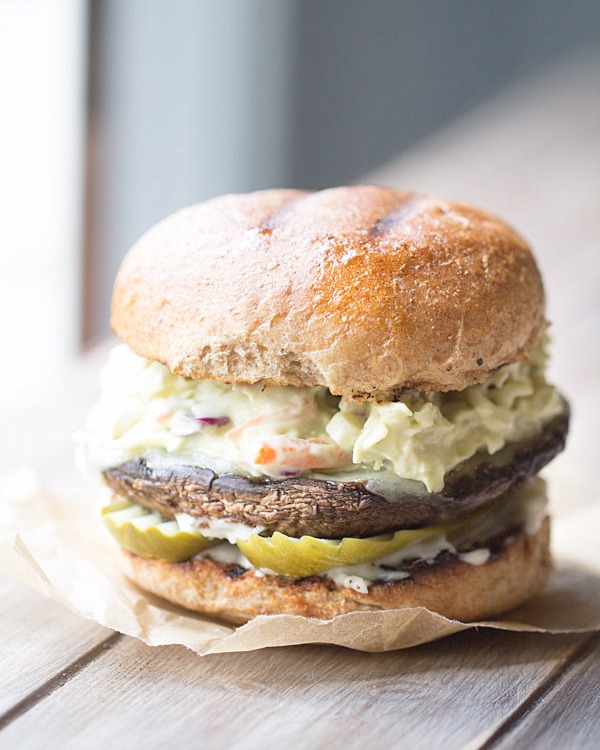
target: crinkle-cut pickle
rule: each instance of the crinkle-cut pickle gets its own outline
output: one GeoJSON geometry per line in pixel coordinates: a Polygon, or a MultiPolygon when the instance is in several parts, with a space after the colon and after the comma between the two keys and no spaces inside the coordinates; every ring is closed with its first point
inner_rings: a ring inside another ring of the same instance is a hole
{"type": "Polygon", "coordinates": [[[329,540],[306,536],[299,538],[292,538],[278,532],[269,537],[254,535],[247,540],[238,542],[238,547],[247,559],[258,568],[265,568],[281,575],[293,577],[304,577],[318,574],[330,569],[350,565],[371,562],[385,557],[412,543],[444,531],[443,527],[429,527],[413,530],[403,530],[390,534],[367,538],[346,538],[339,540],[329,540]]]}
{"type": "Polygon", "coordinates": [[[176,520],[163,521],[161,516],[123,498],[104,508],[102,514],[105,525],[119,544],[129,551],[146,558],[156,558],[171,562],[180,562],[188,559],[220,541],[209,539],[196,532],[181,531],[176,520]]]}
{"type": "MultiPolygon", "coordinates": [[[[339,540],[322,539],[309,536],[293,538],[276,531],[270,538],[255,534],[245,541],[238,541],[238,548],[255,567],[268,569],[278,574],[298,578],[317,574],[333,568],[369,562],[383,558],[412,543],[445,531],[443,527],[427,527],[413,530],[402,530],[395,533],[367,538],[346,538],[339,540]]],[[[137,555],[175,562],[187,560],[221,540],[204,538],[199,532],[182,532],[176,521],[163,521],[160,515],[126,499],[120,499],[102,510],[103,519],[108,529],[119,544],[137,555]]]]}

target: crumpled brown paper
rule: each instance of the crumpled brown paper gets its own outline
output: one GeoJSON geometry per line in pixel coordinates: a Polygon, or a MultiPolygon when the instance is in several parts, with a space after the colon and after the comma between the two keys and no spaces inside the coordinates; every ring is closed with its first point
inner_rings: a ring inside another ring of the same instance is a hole
{"type": "Polygon", "coordinates": [[[105,626],[140,639],[150,645],[181,644],[200,654],[253,650],[268,647],[308,643],[329,643],[364,651],[386,651],[414,646],[466,629],[478,627],[557,633],[594,631],[600,628],[600,552],[597,536],[600,518],[600,507],[596,504],[555,523],[555,551],[559,564],[547,587],[528,604],[513,611],[504,619],[492,622],[466,623],[451,620],[423,608],[350,613],[325,621],[293,615],[259,616],[243,626],[234,627],[188,612],[141,591],[124,577],[115,563],[114,544],[99,523],[96,510],[90,502],[49,494],[31,470],[20,469],[0,478],[0,565],[30,587],[65,605],[71,611],[105,626]]]}

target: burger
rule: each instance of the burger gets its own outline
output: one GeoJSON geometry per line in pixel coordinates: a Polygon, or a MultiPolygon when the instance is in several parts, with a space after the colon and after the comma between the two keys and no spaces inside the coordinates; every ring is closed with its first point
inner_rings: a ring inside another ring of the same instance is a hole
{"type": "Polygon", "coordinates": [[[102,394],[80,437],[80,462],[110,487],[112,498],[102,519],[121,547],[126,574],[143,589],[189,609],[237,624],[260,614],[288,613],[326,619],[348,612],[422,606],[453,619],[472,621],[500,614],[525,601],[542,587],[551,567],[544,483],[536,473],[565,447],[569,406],[545,377],[546,325],[542,281],[528,245],[510,226],[481,210],[427,195],[374,186],[352,186],[319,191],[275,190],[220,197],[178,212],[149,230],[126,256],[115,282],[111,324],[122,343],[113,351],[102,375],[102,394]]]}

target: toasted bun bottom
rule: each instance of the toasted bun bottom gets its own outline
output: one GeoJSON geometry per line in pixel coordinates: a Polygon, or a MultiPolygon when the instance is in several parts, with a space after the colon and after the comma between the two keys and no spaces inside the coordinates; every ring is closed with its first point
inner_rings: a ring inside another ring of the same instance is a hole
{"type": "Polygon", "coordinates": [[[143,589],[196,612],[205,613],[236,624],[241,624],[260,614],[293,614],[323,619],[358,610],[376,610],[423,606],[451,619],[473,621],[499,615],[526,601],[542,587],[551,569],[549,546],[549,519],[546,518],[538,531],[530,535],[523,533],[505,539],[499,552],[495,552],[485,564],[477,566],[463,562],[457,556],[443,556],[431,565],[419,565],[412,568],[410,578],[392,582],[376,582],[370,585],[368,595],[338,585],[329,577],[312,577],[298,580],[270,575],[259,577],[252,571],[244,571],[239,566],[216,563],[209,559],[200,559],[179,563],[144,558],[124,551],[125,573],[143,589]]]}

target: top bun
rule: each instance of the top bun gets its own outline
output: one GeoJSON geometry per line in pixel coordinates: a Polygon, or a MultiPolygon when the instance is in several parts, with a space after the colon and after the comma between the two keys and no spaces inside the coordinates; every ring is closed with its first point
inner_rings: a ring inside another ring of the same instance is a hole
{"type": "Polygon", "coordinates": [[[325,385],[333,393],[352,398],[391,399],[404,388],[434,391],[461,390],[486,378],[490,372],[507,363],[528,359],[531,350],[540,344],[545,328],[543,286],[527,242],[501,220],[480,210],[427,195],[374,186],[352,186],[319,191],[271,190],[241,195],[227,195],[177,212],[148,231],[126,256],[115,283],[111,323],[115,333],[139,355],[165,363],[176,375],[232,382],[301,386],[325,385]]]}

